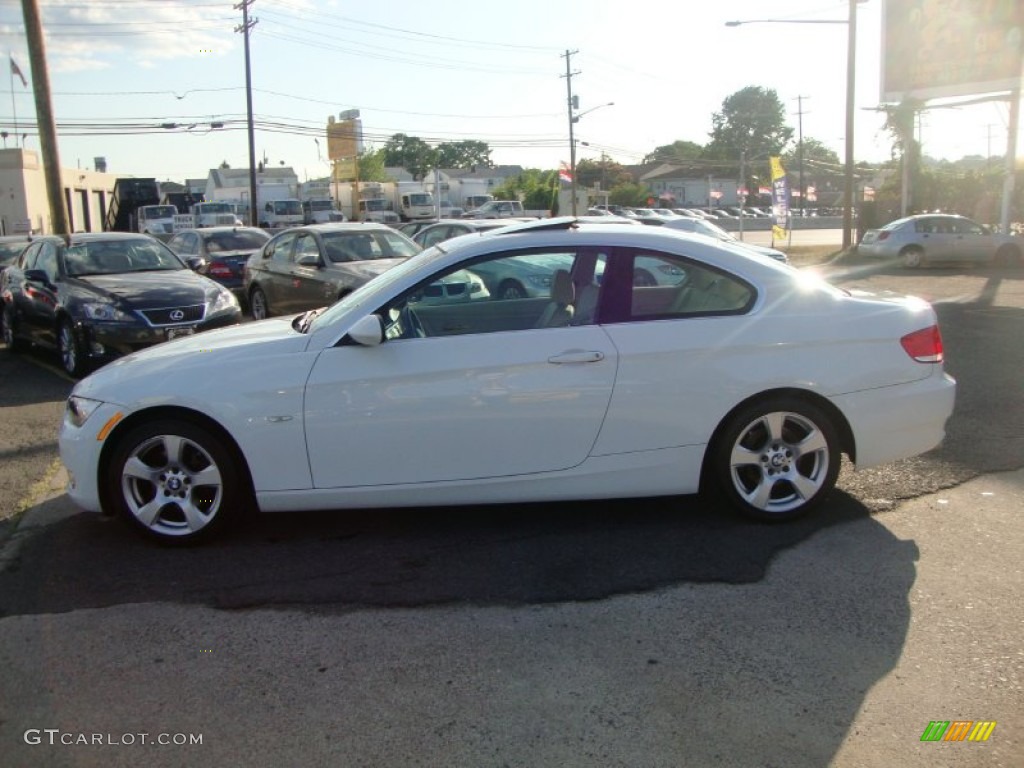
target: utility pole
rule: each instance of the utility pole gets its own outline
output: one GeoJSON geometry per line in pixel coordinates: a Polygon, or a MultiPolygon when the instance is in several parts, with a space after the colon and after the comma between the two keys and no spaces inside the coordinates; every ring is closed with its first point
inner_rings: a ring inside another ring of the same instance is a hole
{"type": "Polygon", "coordinates": [[[848,26],[846,87],[845,154],[843,224],[842,249],[847,252],[853,245],[853,212],[855,203],[854,162],[855,96],[855,83],[857,0],[848,0],[848,26]]]}
{"type": "Polygon", "coordinates": [[[71,234],[66,204],[63,194],[56,128],[53,114],[43,32],[37,0],[22,0],[22,4],[29,54],[34,96],[52,231],[59,235],[71,234]]]}
{"type": "Polygon", "coordinates": [[[257,192],[252,94],[250,55],[250,31],[258,21],[255,17],[250,21],[248,14],[248,8],[255,0],[242,0],[238,5],[232,6],[236,10],[241,10],[243,15],[242,25],[235,28],[235,32],[242,32],[244,39],[245,73],[247,110],[247,128],[248,138],[250,202],[249,207],[249,224],[254,227],[258,225],[257,192]]]}
{"type": "Polygon", "coordinates": [[[802,121],[802,117],[804,113],[802,106],[802,101],[808,97],[799,95],[795,98],[798,102],[798,163],[799,167],[798,176],[798,187],[800,195],[799,209],[801,218],[804,218],[804,202],[806,193],[804,179],[804,162],[802,121]]]}
{"type": "Polygon", "coordinates": [[[577,217],[576,170],[576,144],[574,134],[574,125],[577,119],[573,113],[574,108],[578,107],[578,101],[572,91],[572,77],[581,73],[571,70],[571,57],[579,52],[566,50],[564,57],[566,61],[566,72],[564,76],[567,84],[567,106],[569,125],[571,192],[572,199],[571,206],[571,213],[573,217],[577,217]]]}

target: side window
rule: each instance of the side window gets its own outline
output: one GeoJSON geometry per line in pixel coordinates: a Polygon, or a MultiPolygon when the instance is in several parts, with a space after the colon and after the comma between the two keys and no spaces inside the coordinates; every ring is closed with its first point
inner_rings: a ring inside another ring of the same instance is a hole
{"type": "Polygon", "coordinates": [[[424,235],[422,243],[423,247],[426,248],[434,245],[447,239],[448,227],[441,226],[432,229],[424,235]]]}
{"type": "Polygon", "coordinates": [[[36,243],[29,246],[21,256],[19,260],[19,269],[25,270],[34,268],[38,254],[43,243],[36,243]]]}
{"type": "Polygon", "coordinates": [[[629,309],[619,314],[623,320],[644,320],[669,319],[690,316],[740,314],[748,310],[755,297],[754,288],[737,277],[675,255],[637,251],[625,257],[626,262],[617,266],[613,276],[621,283],[613,290],[618,297],[628,290],[628,300],[620,303],[629,309]],[[627,280],[632,284],[627,287],[620,284],[627,280]]]}
{"type": "Polygon", "coordinates": [[[57,258],[57,249],[55,244],[51,242],[43,242],[38,256],[34,268],[42,270],[46,273],[50,282],[54,282],[58,275],[57,258]]]}
{"type": "Polygon", "coordinates": [[[493,254],[487,258],[466,262],[441,272],[402,295],[381,309],[387,339],[400,339],[504,332],[572,326],[592,322],[598,289],[594,281],[594,258],[580,256],[574,250],[557,252],[526,252],[493,254]],[[577,280],[594,287],[590,316],[581,321],[577,319],[577,280]]]}
{"type": "Polygon", "coordinates": [[[294,258],[296,262],[303,256],[312,256],[319,260],[320,256],[319,247],[313,235],[305,234],[296,238],[294,249],[294,258]]]}
{"type": "Polygon", "coordinates": [[[958,234],[977,236],[980,236],[984,234],[982,227],[974,222],[965,220],[953,222],[953,231],[958,234]]]}
{"type": "Polygon", "coordinates": [[[264,252],[264,259],[270,259],[275,263],[279,265],[288,264],[291,260],[292,245],[295,238],[295,234],[283,234],[278,238],[270,242],[264,252]]]}

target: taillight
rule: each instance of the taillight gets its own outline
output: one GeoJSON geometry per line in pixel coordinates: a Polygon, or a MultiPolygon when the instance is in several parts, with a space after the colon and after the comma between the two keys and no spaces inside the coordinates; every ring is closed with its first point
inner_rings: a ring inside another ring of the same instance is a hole
{"type": "Polygon", "coordinates": [[[939,363],[943,361],[943,345],[941,335],[937,324],[933,326],[911,333],[901,338],[900,342],[907,354],[916,361],[924,363],[939,363]]]}
{"type": "Polygon", "coordinates": [[[878,241],[884,241],[890,236],[890,232],[886,231],[881,231],[878,235],[876,239],[878,241]]]}
{"type": "Polygon", "coordinates": [[[211,276],[216,277],[231,277],[232,275],[231,269],[226,265],[219,263],[209,264],[207,273],[211,276]]]}

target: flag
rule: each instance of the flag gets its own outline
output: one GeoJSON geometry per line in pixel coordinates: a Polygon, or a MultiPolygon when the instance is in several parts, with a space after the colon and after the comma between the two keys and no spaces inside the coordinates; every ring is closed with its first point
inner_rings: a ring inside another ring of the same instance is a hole
{"type": "Polygon", "coordinates": [[[23,87],[27,87],[27,81],[22,71],[13,58],[13,56],[10,56],[10,66],[12,75],[16,76],[22,81],[23,87]]]}
{"type": "Polygon", "coordinates": [[[559,170],[559,179],[564,182],[571,183],[573,179],[572,174],[568,166],[565,162],[561,162],[559,170]]]}

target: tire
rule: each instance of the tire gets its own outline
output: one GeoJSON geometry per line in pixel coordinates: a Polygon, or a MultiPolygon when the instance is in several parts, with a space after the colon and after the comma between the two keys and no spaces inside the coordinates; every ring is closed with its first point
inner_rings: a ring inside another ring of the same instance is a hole
{"type": "Polygon", "coordinates": [[[9,352],[16,353],[23,352],[27,346],[26,342],[15,335],[16,331],[16,322],[11,305],[5,304],[3,310],[3,323],[2,327],[3,339],[9,352]]]}
{"type": "Polygon", "coordinates": [[[994,257],[994,264],[1002,266],[1017,266],[1022,264],[1021,253],[1020,249],[1012,245],[1002,245],[997,251],[994,257]]]}
{"type": "Polygon", "coordinates": [[[840,467],[841,457],[838,433],[829,416],[817,406],[793,397],[780,397],[744,407],[732,417],[721,431],[711,452],[713,478],[728,500],[745,516],[762,521],[781,521],[794,519],[804,515],[820,503],[834,487],[840,467]]]}
{"type": "Polygon", "coordinates": [[[527,298],[527,294],[525,289],[521,284],[514,280],[506,280],[500,284],[495,298],[500,300],[523,299],[527,298]]]}
{"type": "Polygon", "coordinates": [[[178,420],[159,420],[134,428],[119,439],[112,455],[107,476],[114,510],[145,536],[168,544],[187,544],[206,539],[224,529],[240,512],[245,500],[240,480],[241,472],[231,451],[211,431],[190,422],[178,420]]]}
{"type": "Polygon", "coordinates": [[[901,254],[904,267],[911,269],[919,268],[925,266],[925,259],[923,249],[916,247],[911,247],[904,250],[901,254]]]}
{"type": "Polygon", "coordinates": [[[72,323],[66,319],[62,319],[59,324],[57,334],[58,350],[63,370],[70,376],[74,378],[79,378],[84,375],[87,369],[87,361],[85,351],[74,330],[72,323]]]}
{"type": "Polygon", "coordinates": [[[261,320],[271,317],[271,312],[265,294],[260,287],[254,287],[250,293],[249,300],[250,314],[254,320],[261,320]]]}

